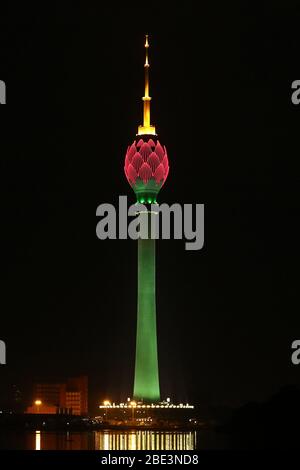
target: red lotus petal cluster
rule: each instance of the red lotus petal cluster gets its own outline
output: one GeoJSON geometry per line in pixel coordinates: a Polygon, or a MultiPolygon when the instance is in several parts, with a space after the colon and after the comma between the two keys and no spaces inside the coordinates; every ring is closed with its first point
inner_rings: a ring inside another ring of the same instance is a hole
{"type": "Polygon", "coordinates": [[[146,185],[150,179],[155,179],[156,183],[162,185],[165,181],[168,175],[169,169],[168,157],[167,155],[166,146],[162,147],[158,140],[155,144],[155,142],[150,138],[147,142],[140,138],[138,142],[134,141],[132,145],[128,147],[125,159],[125,172],[128,182],[133,186],[139,177],[146,185]]]}

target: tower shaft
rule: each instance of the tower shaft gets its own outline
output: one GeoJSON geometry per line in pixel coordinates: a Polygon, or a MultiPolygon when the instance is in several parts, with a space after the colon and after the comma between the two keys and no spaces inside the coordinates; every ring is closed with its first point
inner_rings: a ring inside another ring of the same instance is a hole
{"type": "MultiPolygon", "coordinates": [[[[155,239],[140,239],[138,241],[138,300],[137,323],[136,346],[135,372],[134,383],[134,398],[152,401],[160,400],[159,374],[158,365],[157,343],[155,278],[155,239]]],[[[145,214],[149,221],[155,219],[150,217],[150,211],[145,214]]]]}

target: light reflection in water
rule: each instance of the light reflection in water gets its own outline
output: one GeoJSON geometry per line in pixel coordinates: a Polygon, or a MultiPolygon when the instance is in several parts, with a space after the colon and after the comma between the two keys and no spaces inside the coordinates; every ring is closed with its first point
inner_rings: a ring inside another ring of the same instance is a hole
{"type": "Polygon", "coordinates": [[[196,432],[178,432],[137,430],[135,431],[121,431],[117,432],[113,431],[103,431],[95,432],[95,449],[98,450],[194,450],[196,446],[196,432]]]}
{"type": "Polygon", "coordinates": [[[40,431],[36,431],[35,436],[35,450],[41,450],[41,433],[40,431]]]}
{"type": "Polygon", "coordinates": [[[177,431],[136,430],[123,430],[121,431],[107,430],[106,431],[76,432],[56,432],[38,431],[26,434],[26,443],[25,448],[39,450],[130,450],[196,450],[196,432],[192,431],[185,432],[177,431]]]}
{"type": "Polygon", "coordinates": [[[103,444],[103,450],[108,450],[110,449],[109,442],[109,435],[107,434],[104,435],[103,444]]]}

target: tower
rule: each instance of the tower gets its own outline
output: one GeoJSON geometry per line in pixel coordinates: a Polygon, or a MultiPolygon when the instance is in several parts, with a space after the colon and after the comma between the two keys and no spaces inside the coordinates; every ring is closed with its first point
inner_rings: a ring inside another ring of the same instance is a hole
{"type": "MultiPolygon", "coordinates": [[[[155,277],[156,273],[155,262],[155,239],[151,238],[148,231],[148,238],[138,238],[138,289],[136,346],[134,388],[134,398],[149,401],[160,401],[160,394],[157,343],[156,310],[156,284],[155,277]]],[[[146,205],[147,209],[141,216],[148,219],[149,225],[155,223],[154,213],[150,208],[156,204],[156,198],[168,175],[169,165],[166,147],[161,145],[157,136],[155,126],[151,125],[150,115],[149,76],[149,43],[148,38],[146,34],[145,47],[145,62],[144,66],[145,80],[145,93],[143,98],[143,125],[138,126],[138,132],[133,143],[128,147],[125,158],[125,174],[129,183],[134,191],[138,202],[146,205]]]]}

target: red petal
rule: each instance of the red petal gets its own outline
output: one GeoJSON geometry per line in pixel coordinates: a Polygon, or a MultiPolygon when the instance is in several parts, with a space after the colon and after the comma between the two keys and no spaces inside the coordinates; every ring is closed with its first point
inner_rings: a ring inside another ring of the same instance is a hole
{"type": "Polygon", "coordinates": [[[136,180],[138,175],[135,169],[132,164],[129,164],[126,175],[129,182],[134,184],[136,180]]]}
{"type": "Polygon", "coordinates": [[[152,175],[152,172],[150,166],[148,165],[149,164],[144,162],[139,171],[139,175],[142,180],[143,180],[144,184],[146,184],[148,182],[152,175]]]}
{"type": "Polygon", "coordinates": [[[164,156],[164,151],[161,145],[158,140],[155,148],[155,152],[158,156],[160,160],[161,162],[164,156]]]}
{"type": "Polygon", "coordinates": [[[147,162],[147,160],[149,156],[151,153],[151,148],[149,144],[144,142],[139,151],[144,161],[147,162]]]}
{"type": "Polygon", "coordinates": [[[165,172],[164,168],[162,164],[159,164],[159,165],[156,170],[154,176],[157,183],[158,183],[165,180],[165,172]]]}
{"type": "Polygon", "coordinates": [[[143,160],[139,152],[136,152],[132,159],[131,163],[135,169],[138,174],[140,168],[143,163],[143,160]]]}
{"type": "Polygon", "coordinates": [[[130,163],[132,159],[137,150],[135,144],[133,143],[130,147],[126,155],[128,157],[129,161],[130,163]]]}
{"type": "Polygon", "coordinates": [[[159,158],[156,153],[152,152],[149,157],[148,160],[148,164],[150,165],[153,175],[155,171],[159,164],[160,163],[159,158]]]}
{"type": "Polygon", "coordinates": [[[168,162],[168,158],[166,153],[162,161],[162,163],[164,167],[165,171],[166,171],[169,165],[168,162]]]}
{"type": "Polygon", "coordinates": [[[155,147],[155,144],[153,140],[151,139],[149,139],[148,143],[152,148],[155,147]]]}

